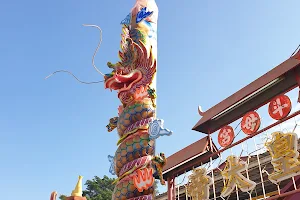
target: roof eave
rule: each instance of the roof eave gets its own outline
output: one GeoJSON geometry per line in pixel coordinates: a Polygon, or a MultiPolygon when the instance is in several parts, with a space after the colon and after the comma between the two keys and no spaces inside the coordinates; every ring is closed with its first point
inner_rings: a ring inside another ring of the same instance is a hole
{"type": "MultiPolygon", "coordinates": [[[[289,72],[293,70],[300,65],[300,50],[294,56],[288,59],[282,63],[254,81],[240,90],[205,112],[204,112],[202,117],[192,129],[193,130],[208,134],[213,132],[217,130],[210,129],[210,123],[215,116],[220,113],[224,111],[243,99],[252,94],[261,88],[275,80],[285,75],[289,72]]],[[[287,83],[289,88],[291,87],[290,83],[287,83]]],[[[295,84],[293,81],[293,87],[295,84]]],[[[273,93],[276,94],[275,90],[273,93]]]]}

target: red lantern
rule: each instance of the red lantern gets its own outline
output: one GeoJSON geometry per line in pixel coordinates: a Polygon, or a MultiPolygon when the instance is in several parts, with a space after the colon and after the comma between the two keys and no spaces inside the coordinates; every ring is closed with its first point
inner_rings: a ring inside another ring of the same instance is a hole
{"type": "Polygon", "coordinates": [[[270,101],[268,110],[269,114],[272,118],[276,120],[280,120],[284,118],[289,115],[290,112],[292,107],[291,102],[291,101],[288,96],[284,95],[281,95],[275,98],[271,101],[270,101]]]}
{"type": "Polygon", "coordinates": [[[234,137],[234,131],[232,127],[230,126],[225,126],[221,129],[220,130],[218,136],[218,141],[221,147],[225,147],[231,144],[232,144],[234,137]]]}
{"type": "Polygon", "coordinates": [[[241,128],[244,133],[248,135],[250,135],[254,133],[259,129],[261,122],[260,117],[258,113],[254,111],[251,111],[244,115],[244,116],[241,123],[241,128]]]}

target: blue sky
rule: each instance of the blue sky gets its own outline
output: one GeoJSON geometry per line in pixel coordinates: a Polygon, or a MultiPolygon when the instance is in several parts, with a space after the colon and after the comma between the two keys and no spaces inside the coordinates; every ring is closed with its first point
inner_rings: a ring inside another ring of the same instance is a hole
{"type": "MultiPolygon", "coordinates": [[[[98,41],[98,33],[96,29],[80,26],[85,23],[100,25],[103,30],[103,42],[95,62],[103,72],[110,72],[106,65],[107,61],[117,61],[121,30],[120,21],[127,15],[135,0],[95,1],[57,1],[18,0],[10,1],[1,0],[0,6],[0,53],[1,76],[0,81],[0,153],[1,157],[0,174],[0,191],[11,199],[38,200],[48,198],[53,190],[69,195],[76,184],[78,174],[83,175],[85,180],[98,176],[108,175],[109,164],[107,154],[115,154],[117,138],[116,132],[108,133],[105,127],[110,117],[116,116],[119,103],[115,93],[104,89],[103,84],[83,85],[76,82],[68,74],[58,74],[45,81],[44,78],[55,70],[62,69],[70,70],[82,80],[90,81],[101,80],[101,76],[91,67],[91,58],[98,41]]],[[[191,0],[187,1],[177,0],[170,1],[156,0],[160,10],[158,30],[158,118],[165,119],[165,127],[175,131],[173,136],[160,138],[157,143],[157,151],[170,155],[206,135],[190,130],[200,118],[196,106],[201,105],[204,110],[209,108],[287,59],[300,42],[299,10],[300,2],[296,0],[284,1],[277,0],[229,1],[207,1],[191,0]]]]}

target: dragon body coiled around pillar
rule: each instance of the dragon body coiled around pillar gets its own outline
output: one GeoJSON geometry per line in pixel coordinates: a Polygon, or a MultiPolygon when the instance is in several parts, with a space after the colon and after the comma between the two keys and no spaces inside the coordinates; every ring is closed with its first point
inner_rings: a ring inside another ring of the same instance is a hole
{"type": "Polygon", "coordinates": [[[114,64],[108,62],[108,67],[112,69],[111,73],[105,75],[105,88],[117,91],[121,104],[118,109],[118,117],[111,118],[107,127],[108,131],[110,132],[116,129],[120,138],[117,143],[118,147],[113,158],[113,173],[118,176],[112,198],[114,200],[150,200],[154,199],[154,177],[160,179],[161,184],[165,184],[162,175],[162,168],[166,163],[166,159],[163,153],[155,156],[155,139],[151,138],[149,131],[149,126],[155,121],[156,117],[155,91],[156,85],[155,77],[157,69],[157,29],[158,9],[155,0],[137,0],[129,15],[122,21],[121,48],[119,52],[120,61],[114,64]]]}

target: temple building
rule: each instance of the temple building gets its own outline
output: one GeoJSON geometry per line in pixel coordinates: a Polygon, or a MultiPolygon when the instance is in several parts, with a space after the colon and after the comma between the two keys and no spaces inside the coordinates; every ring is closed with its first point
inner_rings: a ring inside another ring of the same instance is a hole
{"type": "MultiPolygon", "coordinates": [[[[250,161],[249,162],[248,168],[249,176],[253,181],[257,183],[256,188],[252,191],[251,196],[252,200],[257,200],[264,199],[264,192],[266,198],[278,194],[278,190],[276,185],[274,184],[268,179],[268,173],[270,173],[273,171],[273,167],[271,163],[271,157],[269,153],[267,152],[259,154],[259,159],[261,167],[268,172],[263,174],[263,180],[264,188],[262,185],[257,157],[257,154],[250,157],[242,157],[240,158],[246,162],[250,161]],[[263,192],[263,187],[265,190],[263,192]]],[[[223,200],[220,196],[222,190],[224,185],[223,182],[223,178],[221,174],[219,169],[223,169],[226,163],[222,163],[218,168],[214,170],[214,177],[216,192],[216,200],[223,200]]],[[[280,188],[282,188],[279,192],[283,193],[294,190],[294,183],[291,179],[280,182],[280,188]]],[[[187,194],[187,189],[185,184],[179,187],[179,200],[184,200],[191,199],[187,194]]],[[[239,190],[239,199],[247,200],[251,198],[248,193],[244,193],[239,190]]],[[[168,200],[167,192],[165,192],[156,196],[156,200],[168,200]]],[[[300,192],[290,196],[284,199],[286,200],[293,200],[300,199],[300,192]]],[[[296,187],[299,188],[300,184],[300,176],[296,176],[295,181],[296,187]]],[[[234,191],[227,200],[236,200],[237,198],[234,191]]],[[[213,190],[210,186],[210,199],[214,199],[213,190]]],[[[300,151],[300,140],[298,140],[298,151],[300,151]]],[[[178,199],[178,193],[176,193],[176,198],[174,199],[178,199]]],[[[243,175],[246,176],[246,172],[244,172],[243,175]]],[[[176,192],[178,191],[178,188],[176,188],[176,192]]]]}
{"type": "Polygon", "coordinates": [[[188,195],[192,193],[195,199],[233,200],[237,199],[254,200],[264,199],[273,200],[300,200],[300,170],[299,151],[300,143],[296,134],[295,130],[298,125],[297,122],[293,131],[289,132],[281,128],[281,124],[288,123],[294,123],[287,120],[294,120],[300,113],[300,109],[292,110],[292,102],[286,94],[293,90],[298,94],[298,101],[295,103],[300,103],[300,51],[298,48],[292,56],[262,76],[206,111],[202,111],[200,106],[198,111],[201,118],[192,129],[207,136],[186,147],[175,153],[167,158],[167,163],[163,169],[163,177],[168,183],[168,192],[157,195],[156,200],[176,200],[191,199],[188,195]],[[223,163],[214,165],[213,161],[220,158],[224,151],[230,150],[234,147],[237,147],[252,138],[256,149],[255,137],[270,130],[275,127],[279,129],[272,134],[271,142],[262,141],[267,150],[265,151],[255,151],[260,153],[253,153],[243,156],[242,153],[231,152],[231,156],[228,156],[225,161],[221,159],[223,163]],[[264,127],[260,127],[261,120],[257,110],[264,106],[268,111],[269,117],[273,119],[272,123],[264,127]],[[176,184],[178,177],[193,170],[193,175],[189,177],[189,183],[178,188],[176,184]],[[244,132],[243,138],[237,140],[234,130],[239,127],[239,132],[244,132]],[[221,144],[225,128],[229,128],[226,131],[226,137],[230,137],[225,144],[221,144]],[[249,132],[245,132],[245,127],[250,130],[253,124],[256,129],[249,132]],[[230,125],[235,122],[239,123],[237,127],[233,129],[230,125]],[[212,134],[218,135],[217,141],[213,141],[212,134]],[[216,168],[213,170],[206,168],[207,164],[216,168]],[[218,149],[214,142],[218,142],[221,147],[218,149]],[[227,131],[231,129],[231,136],[227,131]],[[283,108],[286,108],[285,113],[283,113],[283,108]],[[281,105],[281,98],[284,103],[281,105]],[[276,110],[281,109],[280,113],[276,110]],[[253,114],[257,115],[253,118],[253,114]]]}

